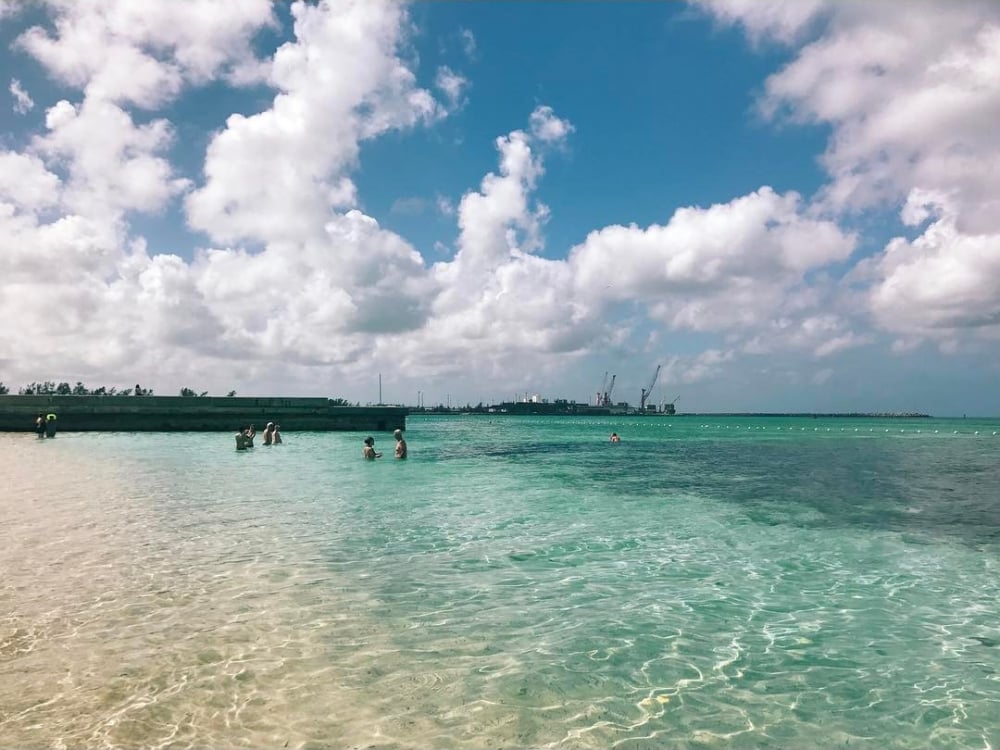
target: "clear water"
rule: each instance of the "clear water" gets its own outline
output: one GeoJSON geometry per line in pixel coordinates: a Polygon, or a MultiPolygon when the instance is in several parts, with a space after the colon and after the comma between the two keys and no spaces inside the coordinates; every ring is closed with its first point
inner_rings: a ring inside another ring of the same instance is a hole
{"type": "Polygon", "coordinates": [[[0,746],[26,748],[101,747],[630,748],[989,748],[1000,741],[1000,422],[967,420],[486,418],[409,418],[410,461],[393,461],[391,437],[377,435],[381,461],[361,460],[361,434],[288,432],[283,446],[236,453],[229,434],[62,434],[50,441],[23,434],[0,437],[0,746]]]}

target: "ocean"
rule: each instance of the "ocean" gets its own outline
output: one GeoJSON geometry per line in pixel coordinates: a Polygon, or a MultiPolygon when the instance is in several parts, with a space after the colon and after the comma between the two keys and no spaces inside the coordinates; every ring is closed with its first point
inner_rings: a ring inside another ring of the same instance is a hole
{"type": "Polygon", "coordinates": [[[1000,740],[1000,420],[804,418],[411,416],[408,420],[409,461],[394,461],[390,434],[374,435],[385,458],[366,463],[359,433],[284,433],[284,445],[237,453],[231,434],[62,433],[48,441],[27,433],[0,436],[0,747],[30,748],[991,748],[1000,740]]]}

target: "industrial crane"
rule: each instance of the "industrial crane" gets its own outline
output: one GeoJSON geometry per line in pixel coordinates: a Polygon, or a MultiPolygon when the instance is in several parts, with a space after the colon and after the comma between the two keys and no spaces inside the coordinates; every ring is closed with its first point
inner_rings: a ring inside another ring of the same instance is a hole
{"type": "Polygon", "coordinates": [[[640,405],[640,412],[644,412],[646,408],[646,403],[657,380],[661,369],[661,365],[658,365],[647,387],[641,390],[640,405]]]}
{"type": "Polygon", "coordinates": [[[611,395],[615,386],[616,375],[612,374],[610,384],[608,381],[608,373],[606,370],[600,389],[597,394],[597,406],[609,406],[611,403],[611,395]]]}

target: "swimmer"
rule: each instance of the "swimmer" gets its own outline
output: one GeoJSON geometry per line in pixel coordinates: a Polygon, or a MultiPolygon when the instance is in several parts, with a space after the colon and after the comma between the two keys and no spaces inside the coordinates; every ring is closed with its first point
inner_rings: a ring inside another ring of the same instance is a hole
{"type": "Polygon", "coordinates": [[[280,432],[280,425],[274,424],[272,432],[272,444],[277,445],[282,443],[280,432]]]}
{"type": "Polygon", "coordinates": [[[616,432],[613,432],[610,437],[610,442],[615,443],[616,443],[620,442],[620,438],[616,432]]]}
{"type": "Polygon", "coordinates": [[[382,456],[382,452],[376,452],[374,446],[374,438],[370,436],[364,439],[363,457],[367,460],[373,460],[382,456]]]}
{"type": "Polygon", "coordinates": [[[405,440],[403,437],[401,428],[394,431],[394,436],[396,440],[395,454],[395,458],[400,459],[407,459],[407,445],[405,440]]]}

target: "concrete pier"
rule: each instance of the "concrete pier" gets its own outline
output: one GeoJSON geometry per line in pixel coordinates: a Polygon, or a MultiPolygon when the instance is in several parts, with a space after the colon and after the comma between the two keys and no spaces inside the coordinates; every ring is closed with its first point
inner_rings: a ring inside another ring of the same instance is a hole
{"type": "Polygon", "coordinates": [[[134,396],[0,395],[0,431],[34,432],[37,413],[56,413],[59,432],[96,431],[154,432],[179,431],[235,431],[240,427],[252,423],[260,433],[268,421],[280,424],[283,432],[318,431],[352,431],[383,432],[405,427],[407,408],[388,406],[368,407],[338,406],[325,398],[134,396]]]}

